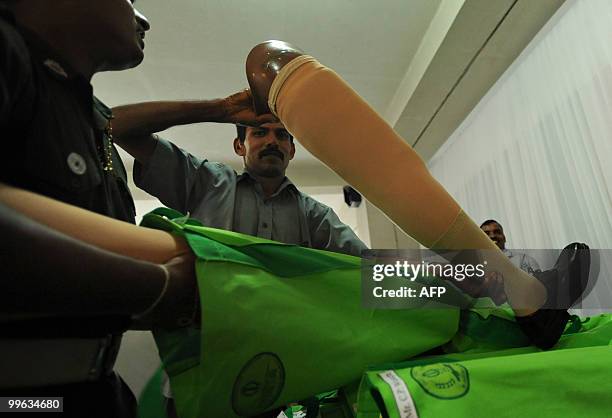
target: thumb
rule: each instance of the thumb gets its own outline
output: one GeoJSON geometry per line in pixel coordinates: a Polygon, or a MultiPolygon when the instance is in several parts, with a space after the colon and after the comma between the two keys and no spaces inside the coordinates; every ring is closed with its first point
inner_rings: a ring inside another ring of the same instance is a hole
{"type": "Polygon", "coordinates": [[[270,113],[266,114],[265,114],[257,116],[256,119],[257,124],[260,125],[267,123],[279,123],[280,121],[277,117],[270,113]]]}

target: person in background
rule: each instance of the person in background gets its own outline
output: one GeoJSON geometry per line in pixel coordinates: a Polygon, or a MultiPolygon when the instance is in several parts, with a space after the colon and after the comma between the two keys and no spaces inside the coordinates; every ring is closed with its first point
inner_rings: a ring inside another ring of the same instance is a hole
{"type": "Polygon", "coordinates": [[[541,271],[541,269],[537,261],[532,257],[525,253],[514,250],[509,250],[505,248],[506,238],[502,225],[495,220],[490,219],[483,222],[480,226],[481,230],[487,234],[487,235],[511,261],[514,265],[529,274],[541,271]]]}

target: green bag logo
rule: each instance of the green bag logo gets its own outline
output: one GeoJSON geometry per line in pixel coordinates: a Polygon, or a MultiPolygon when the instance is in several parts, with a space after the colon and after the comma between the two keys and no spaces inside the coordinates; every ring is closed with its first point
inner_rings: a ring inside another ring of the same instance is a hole
{"type": "Polygon", "coordinates": [[[434,364],[422,366],[416,366],[411,369],[411,376],[421,387],[424,391],[430,395],[440,399],[455,399],[464,396],[469,390],[469,376],[468,371],[463,365],[456,364],[434,364]]]}
{"type": "Polygon", "coordinates": [[[254,415],[264,411],[270,407],[278,398],[284,386],[285,378],[285,372],[283,364],[277,355],[268,352],[258,354],[248,361],[238,375],[233,387],[232,398],[232,406],[237,415],[254,415]]]}

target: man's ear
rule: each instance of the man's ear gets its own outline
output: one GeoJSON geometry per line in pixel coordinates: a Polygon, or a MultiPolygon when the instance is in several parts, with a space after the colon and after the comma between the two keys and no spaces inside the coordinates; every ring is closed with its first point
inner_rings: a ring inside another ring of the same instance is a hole
{"type": "Polygon", "coordinates": [[[290,152],[289,154],[289,158],[291,161],[294,157],[296,149],[295,148],[295,144],[292,140],[291,142],[290,152]]]}
{"type": "Polygon", "coordinates": [[[233,142],[233,144],[234,152],[238,155],[244,157],[246,153],[244,145],[243,141],[242,143],[239,138],[235,138],[233,142]]]}

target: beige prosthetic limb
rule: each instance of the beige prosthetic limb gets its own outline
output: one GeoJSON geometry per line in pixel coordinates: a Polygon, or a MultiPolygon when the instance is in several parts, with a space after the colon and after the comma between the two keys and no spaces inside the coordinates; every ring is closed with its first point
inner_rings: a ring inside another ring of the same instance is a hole
{"type": "Polygon", "coordinates": [[[489,266],[503,274],[505,292],[517,315],[527,315],[537,310],[546,300],[546,289],[536,280],[511,264],[507,258],[464,212],[458,204],[431,175],[420,157],[390,126],[333,71],[325,67],[309,56],[301,56],[292,60],[279,72],[271,86],[268,104],[273,113],[277,115],[291,133],[312,153],[362,193],[404,230],[429,249],[486,249],[489,266]]]}
{"type": "Polygon", "coordinates": [[[0,184],[0,201],[7,206],[40,223],[71,237],[114,253],[146,261],[157,263],[164,263],[180,255],[190,253],[190,249],[182,239],[165,232],[136,226],[57,201],[22,189],[18,189],[4,184],[0,184]]]}

